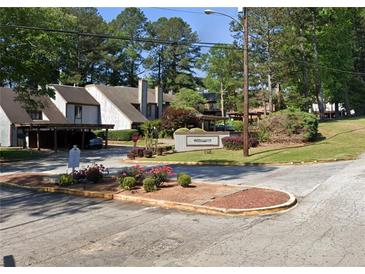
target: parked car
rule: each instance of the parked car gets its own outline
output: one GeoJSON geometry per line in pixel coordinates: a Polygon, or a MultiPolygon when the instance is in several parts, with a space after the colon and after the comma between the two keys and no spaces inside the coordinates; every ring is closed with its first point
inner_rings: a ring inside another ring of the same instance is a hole
{"type": "Polygon", "coordinates": [[[230,125],[217,125],[216,128],[217,131],[235,131],[233,127],[230,125]]]}
{"type": "Polygon", "coordinates": [[[86,132],[85,135],[85,147],[88,148],[94,148],[101,149],[103,146],[103,139],[99,137],[98,137],[92,132],[86,132]]]}

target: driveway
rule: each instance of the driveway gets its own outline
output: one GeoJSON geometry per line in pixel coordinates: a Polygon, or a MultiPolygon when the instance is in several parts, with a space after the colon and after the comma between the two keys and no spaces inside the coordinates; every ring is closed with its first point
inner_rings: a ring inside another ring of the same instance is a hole
{"type": "Polygon", "coordinates": [[[322,165],[265,169],[257,174],[251,169],[239,168],[239,173],[226,167],[219,170],[213,167],[202,170],[189,168],[196,178],[203,179],[205,173],[213,178],[216,171],[222,180],[240,183],[255,182],[266,185],[268,180],[283,186],[292,187],[303,194],[297,206],[289,211],[278,215],[251,218],[210,216],[136,205],[118,201],[108,201],[47,193],[39,193],[9,188],[1,188],[0,257],[6,265],[29,266],[365,266],[365,242],[363,238],[365,223],[365,156],[355,161],[322,165]],[[307,184],[312,179],[316,187],[311,192],[309,186],[304,192],[299,184],[307,184]],[[322,177],[321,169],[326,170],[322,177]]]}
{"type": "MultiPolygon", "coordinates": [[[[352,163],[352,161],[342,161],[340,162],[324,163],[311,165],[267,166],[190,166],[172,165],[175,173],[182,172],[188,172],[192,177],[194,181],[199,181],[215,183],[225,183],[255,186],[264,186],[271,187],[291,192],[298,197],[305,197],[336,172],[352,163]]],[[[26,172],[36,172],[56,174],[66,173],[68,152],[64,151],[53,154],[47,158],[21,162],[5,163],[1,165],[1,173],[4,174],[26,172]]],[[[85,150],[81,152],[80,166],[84,167],[93,163],[99,163],[109,168],[111,174],[116,174],[123,168],[131,165],[122,163],[131,147],[111,146],[107,149],[93,150],[85,150]]]]}

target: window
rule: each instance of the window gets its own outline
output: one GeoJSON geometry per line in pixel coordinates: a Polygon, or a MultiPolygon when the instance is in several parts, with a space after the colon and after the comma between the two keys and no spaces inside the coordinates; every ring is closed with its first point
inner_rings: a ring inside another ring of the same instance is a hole
{"type": "Polygon", "coordinates": [[[76,105],[75,107],[74,118],[77,119],[82,119],[82,106],[76,105]]]}
{"type": "Polygon", "coordinates": [[[42,115],[42,111],[32,111],[34,112],[30,112],[29,114],[32,120],[43,120],[42,115]]]}
{"type": "Polygon", "coordinates": [[[153,105],[149,104],[147,106],[147,117],[151,117],[152,113],[152,106],[153,105]]]}

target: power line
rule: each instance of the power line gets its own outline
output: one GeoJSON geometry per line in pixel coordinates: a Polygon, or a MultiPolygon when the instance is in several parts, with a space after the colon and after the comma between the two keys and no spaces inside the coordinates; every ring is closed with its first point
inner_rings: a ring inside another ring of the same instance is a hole
{"type": "Polygon", "coordinates": [[[155,7],[150,7],[150,9],[154,9],[165,10],[177,12],[186,13],[196,14],[201,15],[205,15],[204,12],[191,11],[185,10],[175,9],[171,8],[155,7]]]}
{"type": "MultiPolygon", "coordinates": [[[[179,41],[171,41],[167,40],[155,39],[141,37],[132,39],[128,37],[111,35],[111,34],[90,33],[82,32],[71,30],[65,30],[48,28],[28,26],[12,25],[0,25],[0,28],[9,28],[24,29],[38,31],[42,31],[54,33],[61,33],[73,35],[85,36],[101,38],[108,39],[114,39],[126,41],[142,42],[147,43],[167,45],[173,46],[176,45],[181,45],[202,47],[211,48],[213,47],[218,48],[232,50],[241,50],[243,49],[233,44],[222,43],[206,42],[197,42],[191,43],[179,41]]],[[[328,67],[324,65],[311,63],[311,62],[295,59],[293,59],[294,61],[311,65],[317,65],[325,69],[334,71],[339,72],[352,74],[357,75],[365,75],[365,73],[344,70],[328,67]]],[[[281,61],[285,61],[283,58],[281,61]]]]}
{"type": "Polygon", "coordinates": [[[82,32],[71,30],[65,30],[49,28],[29,26],[15,25],[0,25],[0,28],[7,28],[24,29],[37,31],[41,31],[55,33],[60,33],[73,35],[94,37],[106,39],[114,39],[126,41],[130,41],[148,43],[157,44],[172,45],[170,46],[179,45],[205,47],[209,48],[214,47],[225,49],[242,50],[234,44],[221,43],[209,42],[194,42],[192,43],[180,41],[175,41],[158,39],[146,38],[143,37],[130,39],[132,38],[121,36],[117,36],[109,34],[91,33],[82,32]]]}

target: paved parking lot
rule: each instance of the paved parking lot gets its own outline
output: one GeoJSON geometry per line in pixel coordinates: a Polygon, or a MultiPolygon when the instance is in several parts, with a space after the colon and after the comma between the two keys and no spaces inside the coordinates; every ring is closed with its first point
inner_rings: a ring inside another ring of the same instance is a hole
{"type": "MultiPolygon", "coordinates": [[[[311,166],[278,168],[274,170],[257,172],[245,169],[233,171],[228,167],[222,167],[220,177],[223,181],[240,182],[255,181],[260,184],[277,183],[301,193],[297,207],[283,214],[252,218],[210,216],[142,206],[118,201],[109,201],[48,193],[40,193],[10,188],[1,188],[0,237],[1,243],[0,254],[3,264],[21,266],[338,266],[365,266],[365,242],[363,238],[365,223],[365,157],[355,161],[322,165],[324,172],[322,177],[320,165],[311,166]]],[[[197,179],[203,179],[207,176],[214,177],[215,172],[208,168],[191,170],[197,179]]],[[[183,170],[187,167],[176,167],[183,170]]]]}

